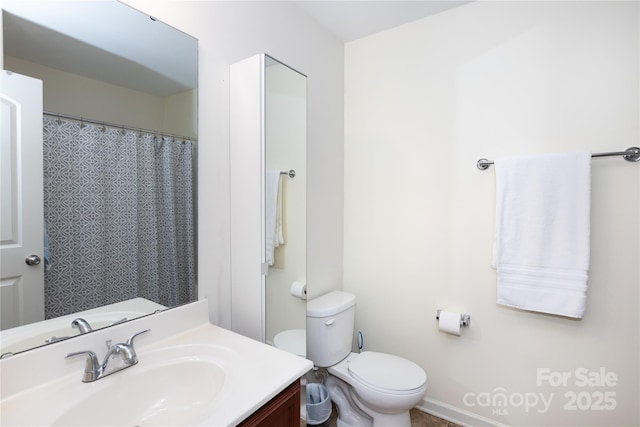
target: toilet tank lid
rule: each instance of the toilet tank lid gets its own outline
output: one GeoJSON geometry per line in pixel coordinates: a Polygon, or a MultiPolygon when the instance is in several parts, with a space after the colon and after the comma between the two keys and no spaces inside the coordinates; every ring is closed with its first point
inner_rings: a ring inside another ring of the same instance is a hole
{"type": "Polygon", "coordinates": [[[333,291],[307,302],[307,317],[323,317],[335,315],[344,311],[354,306],[355,304],[355,295],[341,291],[333,291]]]}

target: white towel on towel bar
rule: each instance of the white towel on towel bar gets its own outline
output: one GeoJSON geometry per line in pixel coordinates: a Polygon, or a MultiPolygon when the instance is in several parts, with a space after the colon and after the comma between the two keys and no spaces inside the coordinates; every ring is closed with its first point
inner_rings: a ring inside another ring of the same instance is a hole
{"type": "Polygon", "coordinates": [[[275,248],[284,243],[283,233],[282,212],[282,183],[280,171],[267,171],[266,175],[265,194],[265,234],[266,258],[265,262],[270,266],[274,264],[275,260],[275,248]]]}
{"type": "Polygon", "coordinates": [[[497,296],[498,304],[529,310],[582,319],[586,304],[588,271],[589,266],[590,218],[590,170],[591,154],[586,152],[495,159],[496,181],[496,235],[493,264],[498,273],[497,296]]]}
{"type": "Polygon", "coordinates": [[[283,175],[278,171],[278,184],[276,204],[276,229],[275,248],[285,243],[284,237],[283,220],[283,195],[283,175]]]}

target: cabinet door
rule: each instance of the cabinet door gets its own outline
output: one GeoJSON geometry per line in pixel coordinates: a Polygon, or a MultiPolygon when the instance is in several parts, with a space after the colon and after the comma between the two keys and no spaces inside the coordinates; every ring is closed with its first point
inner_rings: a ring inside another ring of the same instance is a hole
{"type": "Polygon", "coordinates": [[[300,382],[297,380],[271,400],[239,425],[242,427],[300,427],[300,382]]]}

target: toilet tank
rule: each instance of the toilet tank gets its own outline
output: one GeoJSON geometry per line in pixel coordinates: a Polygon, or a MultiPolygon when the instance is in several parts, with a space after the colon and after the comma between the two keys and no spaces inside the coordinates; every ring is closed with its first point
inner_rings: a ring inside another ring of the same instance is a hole
{"type": "Polygon", "coordinates": [[[355,295],[340,291],[333,291],[307,302],[307,359],[311,360],[316,367],[328,367],[334,365],[346,357],[351,351],[353,337],[355,310],[355,295]]]}

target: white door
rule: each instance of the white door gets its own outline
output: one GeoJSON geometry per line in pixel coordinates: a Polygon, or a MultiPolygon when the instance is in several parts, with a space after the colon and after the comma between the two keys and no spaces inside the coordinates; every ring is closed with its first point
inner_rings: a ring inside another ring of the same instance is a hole
{"type": "Polygon", "coordinates": [[[42,117],[43,111],[42,81],[3,70],[0,77],[1,119],[0,185],[1,189],[0,220],[0,330],[44,320],[43,204],[43,151],[42,147],[43,133],[42,117]]]}

